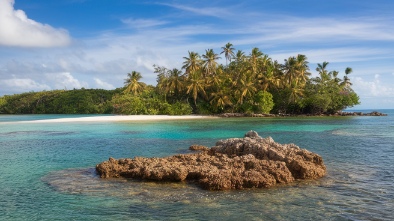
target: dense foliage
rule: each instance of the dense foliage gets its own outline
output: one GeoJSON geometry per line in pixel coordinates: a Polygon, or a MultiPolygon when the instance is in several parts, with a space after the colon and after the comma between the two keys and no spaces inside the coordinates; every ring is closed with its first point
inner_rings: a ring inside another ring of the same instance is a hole
{"type": "Polygon", "coordinates": [[[112,109],[110,102],[114,94],[122,92],[120,90],[84,89],[74,90],[76,89],[67,91],[65,90],[60,90],[36,92],[31,92],[9,96],[7,95],[0,98],[0,113],[13,114],[76,114],[111,113],[112,109]]]}
{"type": "Polygon", "coordinates": [[[352,71],[351,67],[346,69],[343,79],[338,78],[339,71],[327,71],[328,62],[324,62],[317,67],[318,77],[310,78],[311,75],[306,55],[299,55],[286,59],[283,64],[274,61],[256,47],[247,55],[241,50],[236,51],[229,42],[222,49],[226,59],[226,65],[222,65],[217,62],[220,57],[211,49],[206,50],[202,56],[195,52],[189,52],[187,57],[184,57],[183,72],[178,69],[169,70],[165,67],[155,66],[155,71],[158,75],[157,82],[157,92],[170,102],[187,100],[193,107],[194,112],[199,114],[228,112],[249,113],[319,114],[324,113],[333,113],[355,105],[359,104],[359,99],[357,95],[351,88],[351,84],[348,76],[352,71]]]}
{"type": "Polygon", "coordinates": [[[253,48],[251,52],[247,55],[241,50],[236,51],[229,42],[222,48],[226,61],[226,65],[217,63],[220,58],[212,49],[207,49],[202,56],[195,52],[188,53],[181,68],[170,69],[160,66],[154,66],[158,84],[154,87],[141,82],[142,74],[134,71],[128,74],[125,82],[125,87],[114,90],[90,89],[68,90],[70,91],[60,90],[25,93],[0,97],[0,113],[19,114],[76,114],[110,113],[119,114],[163,114],[178,115],[194,113],[198,114],[233,113],[270,113],[293,114],[312,114],[333,113],[358,104],[360,99],[352,89],[348,75],[353,71],[350,67],[346,69],[343,78],[339,78],[339,71],[327,71],[328,61],[318,65],[316,69],[318,76],[312,79],[306,55],[299,55],[285,59],[283,64],[274,61],[257,48],[253,48]]]}

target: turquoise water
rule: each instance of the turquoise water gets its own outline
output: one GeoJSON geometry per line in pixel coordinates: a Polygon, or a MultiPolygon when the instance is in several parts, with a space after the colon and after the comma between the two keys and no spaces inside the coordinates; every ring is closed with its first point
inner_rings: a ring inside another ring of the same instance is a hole
{"type": "Polygon", "coordinates": [[[0,220],[393,220],[394,196],[394,110],[380,110],[390,115],[386,117],[326,117],[294,118],[243,118],[147,122],[18,123],[18,121],[72,117],[80,117],[72,115],[0,115],[0,220]],[[248,130],[256,130],[262,137],[271,136],[279,143],[292,143],[317,153],[323,157],[328,170],[327,176],[319,180],[298,182],[292,185],[265,189],[217,192],[204,191],[195,186],[179,183],[150,183],[121,179],[102,180],[95,175],[94,166],[110,157],[121,158],[138,156],[159,157],[188,152],[188,148],[192,143],[213,146],[217,140],[233,137],[242,137],[248,130]]]}

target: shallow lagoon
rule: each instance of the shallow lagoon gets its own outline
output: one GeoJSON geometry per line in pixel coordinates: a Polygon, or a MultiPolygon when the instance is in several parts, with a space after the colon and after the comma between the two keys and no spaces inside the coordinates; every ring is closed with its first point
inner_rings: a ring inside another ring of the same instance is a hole
{"type": "MultiPolygon", "coordinates": [[[[0,115],[0,215],[1,220],[204,220],[393,220],[394,202],[394,110],[381,110],[381,112],[388,113],[389,117],[321,117],[299,118],[243,118],[165,121],[127,122],[39,123],[20,124],[14,122],[22,120],[56,118],[56,115],[15,116],[0,115]],[[140,156],[151,157],[158,157],[187,152],[190,145],[194,143],[211,146],[219,139],[242,136],[247,130],[256,130],[263,137],[270,136],[280,143],[292,143],[322,155],[328,170],[327,176],[319,180],[296,183],[292,185],[266,189],[218,192],[209,192],[187,184],[158,184],[119,179],[102,180],[97,177],[93,169],[95,165],[111,156],[117,158],[140,156]]],[[[72,115],[65,115],[59,117],[75,117],[72,115]]]]}

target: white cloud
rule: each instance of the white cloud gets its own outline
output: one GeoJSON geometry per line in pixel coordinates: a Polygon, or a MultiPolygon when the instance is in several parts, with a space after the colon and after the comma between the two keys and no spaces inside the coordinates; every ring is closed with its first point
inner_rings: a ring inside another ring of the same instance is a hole
{"type": "Polygon", "coordinates": [[[360,48],[342,47],[337,48],[329,48],[331,49],[318,48],[311,50],[304,50],[292,51],[288,50],[283,53],[274,53],[269,55],[275,60],[282,61],[287,58],[291,56],[295,56],[298,54],[303,54],[307,56],[310,63],[322,63],[323,61],[336,62],[348,62],[363,61],[367,60],[369,61],[378,59],[383,58],[387,56],[393,56],[390,54],[390,50],[384,49],[373,49],[358,47],[360,48]]]}
{"type": "MultiPolygon", "coordinates": [[[[324,18],[306,18],[284,17],[275,21],[267,21],[256,24],[258,28],[254,27],[249,27],[255,29],[255,32],[268,33],[267,39],[273,40],[292,39],[295,41],[315,41],[321,39],[330,39],[334,37],[332,40],[338,41],[338,39],[348,39],[371,40],[386,40],[390,41],[394,40],[394,33],[390,27],[390,22],[383,19],[380,20],[375,18],[362,17],[355,19],[344,19],[336,18],[338,19],[324,18]]],[[[256,23],[252,24],[254,26],[256,23]]]]}
{"type": "Polygon", "coordinates": [[[14,9],[14,0],[0,0],[0,45],[10,46],[27,47],[48,47],[65,46],[70,44],[71,40],[69,36],[67,31],[62,29],[56,29],[46,24],[42,24],[28,18],[24,11],[14,9]]]}
{"type": "Polygon", "coordinates": [[[75,88],[78,89],[83,87],[88,88],[88,83],[84,82],[81,82],[77,79],[72,76],[71,73],[67,72],[63,72],[61,73],[54,73],[48,74],[46,75],[48,80],[50,80],[56,89],[71,89],[75,88]]]}
{"type": "Polygon", "coordinates": [[[375,74],[373,79],[369,81],[363,79],[363,78],[359,77],[355,77],[353,81],[353,87],[354,89],[360,96],[365,97],[369,97],[386,98],[390,97],[394,100],[394,85],[388,85],[384,82],[390,82],[390,80],[389,79],[385,79],[381,80],[382,77],[378,74],[375,74]]]}
{"type": "Polygon", "coordinates": [[[37,82],[31,79],[25,78],[23,79],[10,79],[0,80],[0,85],[3,85],[1,86],[7,88],[11,91],[21,91],[21,90],[26,92],[29,91],[36,91],[49,90],[51,89],[48,85],[44,84],[37,83],[37,82]]]}
{"type": "Polygon", "coordinates": [[[114,89],[115,87],[113,85],[103,81],[101,79],[95,78],[94,79],[94,80],[98,88],[105,89],[114,89]]]}
{"type": "Polygon", "coordinates": [[[149,19],[137,19],[130,18],[126,19],[122,19],[121,21],[125,24],[132,27],[137,28],[143,28],[159,26],[163,25],[168,23],[169,22],[159,20],[149,19]]]}
{"type": "Polygon", "coordinates": [[[221,18],[225,18],[230,16],[231,14],[229,10],[223,7],[195,7],[178,4],[171,4],[161,3],[161,5],[163,5],[178,9],[179,10],[193,13],[199,15],[209,16],[221,18]]]}

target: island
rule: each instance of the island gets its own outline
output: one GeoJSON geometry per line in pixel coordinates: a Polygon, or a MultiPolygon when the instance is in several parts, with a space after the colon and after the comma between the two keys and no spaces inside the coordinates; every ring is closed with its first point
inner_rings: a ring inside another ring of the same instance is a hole
{"type": "Polygon", "coordinates": [[[300,54],[289,57],[282,62],[273,59],[256,47],[247,52],[235,49],[231,43],[227,43],[219,54],[212,49],[207,49],[203,52],[189,51],[183,59],[182,67],[177,68],[153,65],[152,73],[141,73],[132,69],[124,81],[124,86],[110,90],[86,88],[53,90],[0,96],[0,114],[105,114],[128,115],[200,115],[239,114],[266,116],[271,114],[283,116],[292,115],[332,115],[361,103],[359,97],[352,87],[350,75],[353,71],[349,66],[341,72],[337,70],[330,70],[328,62],[324,61],[311,68],[306,55],[300,54]],[[151,76],[156,75],[156,85],[149,85],[142,81],[143,75],[151,76]],[[220,54],[224,54],[225,62],[220,62],[220,54]],[[312,75],[311,69],[315,69],[317,74],[312,75]]]}
{"type": "Polygon", "coordinates": [[[96,170],[101,178],[117,178],[121,177],[145,181],[164,182],[185,182],[197,185],[206,190],[224,190],[254,188],[266,188],[274,186],[278,184],[286,184],[303,179],[315,179],[323,177],[326,173],[326,166],[324,165],[322,157],[317,154],[301,148],[294,144],[280,144],[274,141],[271,137],[263,138],[254,131],[250,131],[245,134],[243,138],[232,138],[218,141],[215,146],[210,148],[199,145],[193,145],[189,148],[198,152],[195,153],[183,154],[160,158],[135,157],[132,159],[119,159],[109,158],[109,160],[96,165],[96,170]]]}

